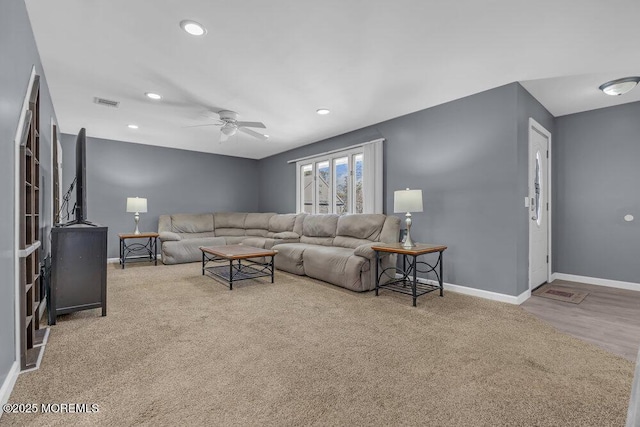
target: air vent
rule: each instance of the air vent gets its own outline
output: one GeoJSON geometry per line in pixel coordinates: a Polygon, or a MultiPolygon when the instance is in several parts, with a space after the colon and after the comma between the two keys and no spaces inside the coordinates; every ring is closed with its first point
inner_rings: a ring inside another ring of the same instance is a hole
{"type": "Polygon", "coordinates": [[[119,102],[102,98],[96,97],[94,97],[94,103],[105,106],[114,108],[118,108],[119,104],[119,102]]]}

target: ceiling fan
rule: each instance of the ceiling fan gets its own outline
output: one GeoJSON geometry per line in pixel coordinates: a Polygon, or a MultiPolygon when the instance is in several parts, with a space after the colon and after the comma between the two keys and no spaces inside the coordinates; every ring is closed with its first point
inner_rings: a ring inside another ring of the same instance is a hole
{"type": "Polygon", "coordinates": [[[219,116],[219,120],[215,123],[198,126],[220,126],[221,135],[220,136],[220,142],[224,142],[239,131],[260,139],[265,140],[269,138],[269,136],[255,131],[248,128],[257,128],[266,129],[266,126],[260,122],[237,121],[238,114],[235,112],[227,110],[222,110],[217,113],[219,116]]]}

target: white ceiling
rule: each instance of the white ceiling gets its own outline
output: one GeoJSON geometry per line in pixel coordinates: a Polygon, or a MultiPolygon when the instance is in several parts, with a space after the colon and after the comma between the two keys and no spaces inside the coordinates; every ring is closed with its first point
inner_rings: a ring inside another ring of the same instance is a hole
{"type": "Polygon", "coordinates": [[[640,38],[639,0],[489,0],[485,1],[365,0],[257,0],[227,1],[197,0],[166,1],[148,0],[25,0],[62,133],[76,133],[84,126],[90,136],[257,159],[519,80],[555,116],[640,100],[640,88],[616,98],[603,95],[596,87],[607,80],[640,74],[640,56],[635,45],[640,38]],[[235,110],[241,120],[265,122],[270,139],[265,142],[240,133],[231,141],[218,144],[218,127],[186,127],[208,123],[204,111],[235,110]],[[201,22],[208,30],[206,37],[196,38],[180,30],[179,22],[185,18],[201,22]],[[95,96],[120,101],[118,110],[93,104],[95,96]],[[143,94],[149,91],[163,94],[162,102],[148,100],[143,94]],[[331,115],[316,115],[317,108],[330,108],[331,115]],[[129,123],[140,125],[137,131],[126,128],[129,123]]]}

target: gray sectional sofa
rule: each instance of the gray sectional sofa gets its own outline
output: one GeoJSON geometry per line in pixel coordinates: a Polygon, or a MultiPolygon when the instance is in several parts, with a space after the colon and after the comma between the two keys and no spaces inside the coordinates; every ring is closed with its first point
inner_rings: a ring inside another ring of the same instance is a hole
{"type": "MultiPolygon", "coordinates": [[[[381,214],[323,215],[260,213],[217,213],[161,215],[158,230],[162,244],[162,261],[166,264],[171,264],[200,261],[202,256],[198,247],[241,243],[248,246],[279,250],[274,262],[277,269],[300,275],[305,275],[356,291],[366,291],[375,288],[375,252],[370,248],[377,242],[397,242],[400,228],[400,218],[381,214]]],[[[396,262],[395,255],[381,254],[382,268],[394,266],[396,262]]]]}

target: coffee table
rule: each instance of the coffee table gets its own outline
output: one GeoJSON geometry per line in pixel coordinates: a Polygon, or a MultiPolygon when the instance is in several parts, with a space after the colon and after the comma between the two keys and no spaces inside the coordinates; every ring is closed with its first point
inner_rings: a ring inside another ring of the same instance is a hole
{"type": "Polygon", "coordinates": [[[206,276],[207,272],[211,277],[224,280],[228,285],[231,291],[233,288],[233,282],[270,276],[271,278],[271,283],[274,283],[274,258],[278,250],[267,250],[248,246],[241,245],[231,245],[200,247],[202,254],[202,274],[206,276]],[[251,259],[264,257],[270,257],[270,262],[259,262],[251,259]],[[218,265],[208,266],[209,263],[216,263],[217,261],[218,265]]]}

